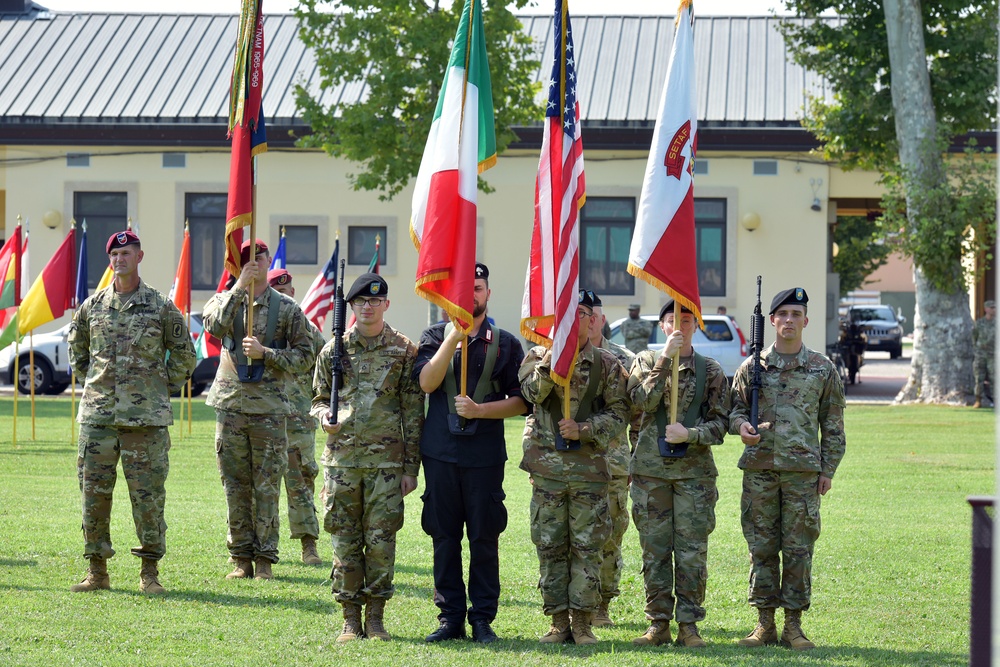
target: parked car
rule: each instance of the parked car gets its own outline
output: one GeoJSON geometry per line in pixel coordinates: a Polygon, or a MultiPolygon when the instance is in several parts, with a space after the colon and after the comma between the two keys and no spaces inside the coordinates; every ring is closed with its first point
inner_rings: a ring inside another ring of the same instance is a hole
{"type": "MultiPolygon", "coordinates": [[[[748,355],[748,348],[745,336],[735,320],[725,315],[703,315],[705,330],[696,329],[692,342],[694,349],[700,354],[716,359],[722,367],[727,377],[731,381],[740,365],[748,355]]],[[[642,315],[642,319],[656,323],[647,345],[650,349],[661,350],[665,343],[665,335],[660,327],[657,315],[642,315]]],[[[620,325],[626,318],[622,318],[611,323],[611,333],[610,340],[619,344],[624,344],[624,338],[620,330],[620,325]]]]}
{"type": "MultiPolygon", "coordinates": [[[[68,360],[68,338],[69,324],[55,331],[34,335],[33,340],[35,362],[34,373],[35,393],[55,395],[62,393],[70,384],[71,376],[68,360]]],[[[213,339],[207,343],[208,355],[200,360],[192,376],[192,396],[199,396],[214,379],[219,363],[219,344],[213,339]]],[[[30,394],[29,376],[31,376],[27,338],[19,348],[19,356],[17,389],[23,394],[30,394]]],[[[14,352],[16,347],[12,344],[0,352],[0,364],[5,381],[14,384],[14,352]]],[[[191,313],[191,336],[197,348],[204,330],[200,313],[191,313]]],[[[82,385],[83,379],[78,377],[78,383],[82,385]]]]}
{"type": "Polygon", "coordinates": [[[902,355],[902,342],[903,330],[900,324],[906,320],[901,316],[897,316],[889,305],[852,305],[847,307],[846,317],[849,323],[859,325],[867,338],[867,351],[886,351],[890,353],[890,358],[895,359],[902,355]]]}

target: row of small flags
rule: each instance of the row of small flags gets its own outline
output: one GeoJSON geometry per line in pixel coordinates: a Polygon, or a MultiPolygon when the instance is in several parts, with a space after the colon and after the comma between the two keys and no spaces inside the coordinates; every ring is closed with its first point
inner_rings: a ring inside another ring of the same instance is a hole
{"type": "MultiPolygon", "coordinates": [[[[416,293],[441,307],[460,329],[468,333],[472,326],[478,175],[497,163],[493,104],[480,0],[466,0],[414,189],[410,230],[418,253],[416,293]]],[[[521,332],[526,338],[553,349],[552,379],[567,386],[577,357],[576,299],[579,288],[579,211],[586,199],[580,106],[577,97],[577,59],[566,0],[555,0],[554,48],[536,186],[534,216],[522,309],[521,332]]],[[[696,267],[693,201],[693,163],[696,149],[697,113],[694,91],[693,20],[691,0],[680,1],[671,55],[639,202],[635,232],[629,254],[628,271],[670,295],[702,319],[696,267]]],[[[229,130],[232,144],[225,241],[226,258],[220,291],[230,276],[238,276],[242,229],[253,220],[253,158],[267,149],[262,100],[264,25],[259,0],[243,0],[231,91],[229,130]]],[[[75,271],[75,227],[26,293],[20,279],[27,274],[27,233],[22,240],[20,224],[0,252],[0,324],[5,326],[0,343],[57,318],[86,298],[86,225],[82,229],[79,271],[75,271]]],[[[302,300],[307,317],[321,328],[332,305],[339,255],[339,238],[332,254],[302,300]]],[[[190,237],[186,229],[172,297],[182,312],[191,312],[190,237]]],[[[283,232],[271,268],[284,268],[287,264],[285,236],[283,232]]],[[[378,272],[378,244],[369,269],[378,272]]],[[[110,267],[104,277],[111,281],[110,267]]]]}

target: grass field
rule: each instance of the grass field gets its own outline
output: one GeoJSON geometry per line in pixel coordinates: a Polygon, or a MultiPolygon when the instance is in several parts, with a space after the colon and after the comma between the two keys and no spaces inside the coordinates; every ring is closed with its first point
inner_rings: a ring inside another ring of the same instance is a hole
{"type": "Polygon", "coordinates": [[[505,486],[511,522],[501,541],[502,597],[495,629],[504,640],[486,648],[466,641],[427,646],[422,638],[437,626],[432,600],[431,543],[419,528],[420,489],[407,498],[406,523],[398,538],[396,594],[387,607],[386,623],[396,642],[335,644],[341,621],[328,586],[330,543],[321,539],[322,568],[307,567],[298,562],[298,544],[283,537],[275,581],[226,581],[225,502],[213,454],[214,413],[196,401],[193,436],[175,427],[167,492],[168,554],[161,564],[161,580],[170,594],[153,600],[138,593],[138,561],[127,552],[136,544],[124,481],[119,475],[112,529],[118,555],[109,562],[113,591],[72,595],[67,589],[84,575],[75,446],[70,440],[69,399],[48,397],[38,402],[37,440],[31,441],[26,401],[19,403],[18,448],[11,446],[12,404],[9,397],[0,400],[0,665],[319,665],[339,663],[385,665],[593,665],[964,665],[968,663],[970,515],[965,496],[994,492],[994,416],[991,411],[932,407],[850,407],[847,414],[848,451],[830,493],[823,501],[823,529],[814,560],[813,609],[804,616],[805,631],[821,648],[807,654],[793,654],[784,648],[740,649],[733,642],[751,629],[756,615],[745,605],[748,558],[738,519],[740,477],[735,465],[741,448],[732,436],[715,453],[720,468],[718,526],[710,541],[708,617],[700,626],[709,648],[699,652],[673,647],[639,648],[629,642],[646,628],[637,534],[629,527],[621,596],[611,607],[618,627],[597,629],[597,647],[543,646],[536,642],[548,625],[540,610],[536,556],[528,535],[528,477],[518,469],[521,420],[508,420],[509,462],[505,486]]]}

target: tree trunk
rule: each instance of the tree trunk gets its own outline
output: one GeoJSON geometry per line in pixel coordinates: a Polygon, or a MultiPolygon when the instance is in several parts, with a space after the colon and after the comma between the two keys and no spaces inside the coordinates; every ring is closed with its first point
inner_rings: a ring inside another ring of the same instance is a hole
{"type": "MultiPolygon", "coordinates": [[[[936,120],[927,65],[920,0],[883,0],[891,71],[891,88],[900,164],[909,178],[905,180],[907,213],[911,228],[916,228],[921,216],[935,214],[924,203],[922,193],[946,177],[941,153],[936,141],[936,120]]],[[[896,398],[897,402],[965,403],[970,392],[972,363],[971,322],[967,296],[962,288],[950,292],[939,289],[915,265],[916,306],[913,359],[907,384],[896,398]]],[[[954,258],[956,275],[961,275],[961,256],[954,258]]]]}

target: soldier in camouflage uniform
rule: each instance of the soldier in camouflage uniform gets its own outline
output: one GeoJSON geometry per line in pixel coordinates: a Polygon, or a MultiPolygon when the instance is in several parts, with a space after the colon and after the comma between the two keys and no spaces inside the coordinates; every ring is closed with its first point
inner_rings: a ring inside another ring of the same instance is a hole
{"type": "Polygon", "coordinates": [[[298,376],[309,372],[312,366],[313,343],[305,316],[294,300],[277,292],[268,285],[266,275],[270,259],[266,244],[257,239],[254,261],[250,261],[251,243],[248,239],[241,249],[242,270],[232,289],[215,295],[206,304],[203,315],[205,331],[223,341],[219,368],[205,404],[216,409],[216,445],[217,461],[227,501],[227,547],[236,566],[226,579],[250,578],[273,579],[272,564],[278,562],[280,482],[288,466],[288,443],[285,419],[294,411],[288,392],[298,376]],[[246,331],[247,300],[251,284],[253,288],[253,333],[246,331]]]}
{"type": "Polygon", "coordinates": [[[335,423],[330,418],[335,340],[328,342],[319,355],[314,378],[312,412],[328,435],[322,462],[324,466],[324,529],[332,535],[334,565],[332,574],[334,598],[343,605],[344,627],[337,641],[344,642],[365,636],[371,639],[390,640],[383,623],[384,604],[392,597],[397,533],[404,523],[404,497],[416,488],[420,462],[419,445],[424,418],[424,397],[413,371],[418,348],[407,338],[384,322],[384,313],[389,308],[388,287],[382,276],[366,272],[355,281],[346,297],[355,315],[357,323],[344,333],[343,380],[335,423]],[[361,624],[361,607],[365,604],[365,624],[361,624]]]}
{"type": "Polygon", "coordinates": [[[533,486],[530,514],[531,537],[538,553],[543,612],[553,618],[550,630],[541,639],[541,643],[562,643],[572,637],[576,644],[596,644],[591,628],[593,616],[600,604],[602,549],[611,533],[608,505],[608,485],[610,474],[607,459],[608,444],[623,432],[629,420],[629,406],[625,393],[626,373],[614,355],[589,344],[590,327],[596,327],[592,296],[581,290],[577,314],[579,319],[578,354],[569,385],[571,418],[561,417],[565,389],[551,378],[552,352],[539,345],[528,352],[520,370],[522,397],[534,406],[526,420],[520,468],[528,472],[533,486]]]}
{"type": "Polygon", "coordinates": [[[973,332],[975,388],[975,399],[974,408],[981,408],[984,395],[984,384],[987,379],[991,384],[991,390],[995,393],[994,380],[994,361],[996,322],[995,318],[996,310],[995,301],[989,300],[984,303],[984,316],[975,322],[973,332]]]}
{"type": "Polygon", "coordinates": [[[628,307],[628,318],[623,321],[620,325],[620,330],[623,336],[625,347],[635,354],[647,349],[650,337],[654,330],[654,324],[641,318],[640,313],[640,304],[634,303],[628,307]]]}
{"type": "MultiPolygon", "coordinates": [[[[628,503],[629,475],[629,461],[638,431],[640,412],[630,406],[632,431],[621,433],[608,443],[607,459],[611,478],[609,483],[608,498],[611,526],[611,534],[602,551],[601,584],[601,600],[593,620],[594,627],[611,626],[615,625],[609,614],[609,606],[612,600],[620,595],[619,585],[623,564],[621,545],[629,524],[628,503]]],[[[607,350],[615,356],[626,371],[631,367],[635,355],[625,347],[607,340],[603,331],[606,320],[601,299],[596,293],[590,292],[593,298],[596,326],[591,329],[590,341],[593,346],[607,350]]]]}
{"type": "MultiPolygon", "coordinates": [[[[318,474],[318,466],[315,459],[315,436],[317,425],[316,419],[310,414],[312,394],[312,372],[298,375],[288,389],[289,398],[293,407],[293,413],[286,419],[286,430],[288,441],[288,466],[284,477],[288,506],[288,518],[291,539],[302,541],[302,562],[309,565],[322,565],[316,546],[319,530],[315,504],[315,480],[318,474]]],[[[279,293],[294,298],[295,292],[291,274],[285,269],[272,269],[267,276],[269,285],[279,293]]],[[[312,366],[325,341],[319,329],[307,318],[309,336],[312,343],[312,366]]]]}
{"type": "Polygon", "coordinates": [[[751,556],[749,603],[758,610],[758,624],[748,636],[738,642],[742,646],[757,646],[778,642],[774,618],[776,607],[785,608],[785,622],[780,641],[796,650],[815,648],[801,630],[801,613],[810,607],[812,554],[820,531],[820,496],[831,490],[833,477],[845,452],[843,383],[834,365],[824,356],[803,346],[801,333],[808,323],[807,310],[808,296],[803,288],[794,288],[778,293],[771,303],[770,320],[776,331],[776,343],[761,353],[761,388],[759,392],[759,424],[757,430],[749,423],[753,358],[747,359],[736,373],[731,394],[730,433],[738,434],[746,447],[738,465],[744,471],[740,518],[751,556]]]}
{"type": "Polygon", "coordinates": [[[158,580],[158,562],[166,552],[164,509],[170,443],[168,427],[173,421],[170,393],[179,391],[195,368],[196,356],[187,326],[173,303],[140,280],[137,268],[143,257],[139,239],[131,230],[112,235],[106,246],[115,277],[113,284],[89,297],[78,309],[71,325],[68,342],[70,363],[78,377],[85,379],[78,417],[80,424],[77,467],[83,502],[84,555],[91,562],[86,579],[70,588],[74,593],[110,588],[106,560],[114,555],[110,534],[110,518],[119,457],[128,487],[139,546],[131,552],[141,559],[140,590],[145,593],[165,593],[158,580]]]}
{"type": "Polygon", "coordinates": [[[710,446],[722,444],[728,425],[729,408],[728,381],[718,361],[697,355],[691,343],[697,323],[692,312],[670,300],[660,311],[660,324],[668,340],[660,353],[648,349],[640,353],[631,367],[628,390],[635,407],[643,412],[641,431],[631,462],[633,514],[643,552],[643,569],[646,597],[645,616],[652,622],[645,634],[632,641],[638,645],[658,645],[671,642],[670,619],[675,617],[679,625],[677,644],[694,648],[706,647],[695,624],[705,618],[704,600],[706,591],[708,538],[715,526],[715,507],[718,497],[716,481],[718,474],[710,446]],[[677,421],[668,424],[674,355],[678,353],[677,421]],[[674,445],[674,451],[661,452],[660,436],[674,445]]]}

